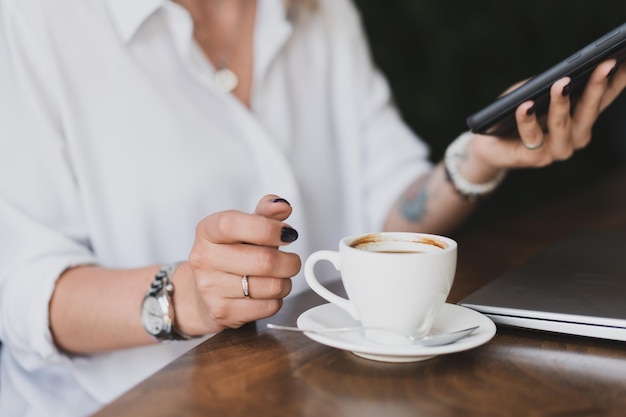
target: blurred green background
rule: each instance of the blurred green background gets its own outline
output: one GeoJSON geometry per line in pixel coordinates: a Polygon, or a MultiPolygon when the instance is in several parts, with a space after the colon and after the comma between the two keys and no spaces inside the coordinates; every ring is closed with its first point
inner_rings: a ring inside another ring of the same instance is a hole
{"type": "MultiPolygon", "coordinates": [[[[471,1],[455,0],[355,0],[369,38],[375,62],[387,76],[404,119],[431,147],[433,161],[439,161],[450,141],[467,128],[465,118],[486,105],[512,84],[548,68],[626,21],[626,1],[608,0],[574,0],[566,1],[532,0],[520,1],[484,0],[471,1]]],[[[529,169],[511,172],[504,184],[483,206],[470,223],[475,224],[526,209],[542,200],[556,197],[559,193],[573,190],[582,183],[607,174],[626,162],[626,92],[601,117],[594,130],[594,140],[587,148],[576,153],[571,159],[540,170],[529,169]]]]}

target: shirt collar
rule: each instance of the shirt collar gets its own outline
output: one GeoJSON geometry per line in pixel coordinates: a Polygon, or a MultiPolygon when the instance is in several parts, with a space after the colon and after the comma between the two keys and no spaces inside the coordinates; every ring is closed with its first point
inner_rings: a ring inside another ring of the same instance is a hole
{"type": "Polygon", "coordinates": [[[115,26],[120,36],[124,42],[130,41],[140,27],[147,19],[150,16],[167,2],[167,0],[105,0],[115,26]]]}
{"type": "MultiPolygon", "coordinates": [[[[104,0],[108,8],[117,31],[124,42],[129,42],[143,23],[155,12],[165,4],[169,0],[104,0]]],[[[258,6],[265,12],[273,15],[274,21],[279,24],[280,29],[286,30],[285,25],[287,19],[286,15],[286,11],[282,0],[268,0],[264,1],[259,1],[258,6]]]]}
{"type": "MultiPolygon", "coordinates": [[[[287,15],[287,11],[283,0],[257,0],[257,20],[255,42],[255,64],[254,75],[255,79],[262,79],[264,74],[268,69],[274,57],[285,43],[292,32],[292,25],[287,15]]],[[[124,43],[129,43],[145,22],[156,12],[162,8],[171,9],[179,9],[173,5],[171,0],[103,0],[107,7],[114,25],[120,37],[124,43]]],[[[175,19],[176,21],[171,28],[177,48],[183,57],[188,57],[191,41],[191,19],[184,19],[181,25],[180,19],[175,19]]]]}

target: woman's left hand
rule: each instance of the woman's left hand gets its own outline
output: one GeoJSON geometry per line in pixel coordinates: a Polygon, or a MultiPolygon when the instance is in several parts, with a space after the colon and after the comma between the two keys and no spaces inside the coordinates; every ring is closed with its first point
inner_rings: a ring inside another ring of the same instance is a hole
{"type": "Polygon", "coordinates": [[[534,102],[528,101],[521,104],[516,111],[516,119],[521,140],[504,139],[483,135],[476,135],[470,151],[471,155],[468,165],[464,167],[464,174],[478,183],[489,179],[502,169],[546,166],[556,161],[566,160],[577,150],[585,147],[591,140],[593,126],[601,112],[613,102],[626,86],[626,64],[619,65],[612,59],[602,63],[593,71],[581,96],[572,110],[569,94],[572,88],[572,82],[568,76],[554,83],[550,91],[550,104],[544,129],[540,124],[534,111],[534,102]]]}

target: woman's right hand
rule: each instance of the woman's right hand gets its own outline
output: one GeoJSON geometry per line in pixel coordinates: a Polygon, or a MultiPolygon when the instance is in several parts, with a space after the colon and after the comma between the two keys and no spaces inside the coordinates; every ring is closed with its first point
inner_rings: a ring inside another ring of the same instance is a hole
{"type": "Polygon", "coordinates": [[[284,222],[293,210],[287,201],[275,195],[266,195],[259,202],[253,214],[231,210],[215,213],[205,218],[197,225],[195,241],[188,261],[180,265],[174,275],[174,300],[176,327],[180,332],[190,335],[201,335],[218,332],[226,328],[237,328],[248,322],[274,315],[282,305],[282,299],[290,293],[292,287],[291,278],[300,271],[301,261],[297,254],[285,252],[278,249],[298,239],[297,232],[284,222]],[[247,275],[249,297],[244,296],[242,280],[247,275]]]}

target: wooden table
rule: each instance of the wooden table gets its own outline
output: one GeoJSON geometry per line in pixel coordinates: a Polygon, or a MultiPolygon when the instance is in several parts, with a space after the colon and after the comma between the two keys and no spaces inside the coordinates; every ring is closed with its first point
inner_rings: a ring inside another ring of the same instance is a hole
{"type": "MultiPolygon", "coordinates": [[[[626,343],[501,327],[490,342],[475,349],[408,364],[379,363],[360,358],[348,352],[321,345],[302,335],[265,329],[268,322],[293,325],[300,313],[325,301],[311,292],[286,299],[284,307],[275,317],[222,333],[200,345],[143,382],[98,413],[97,417],[144,416],[358,416],[482,416],[626,416],[626,343]]],[[[626,229],[626,171],[612,174],[523,215],[480,228],[469,228],[456,237],[459,243],[458,273],[449,301],[453,303],[552,243],[581,228],[626,229]]]]}

